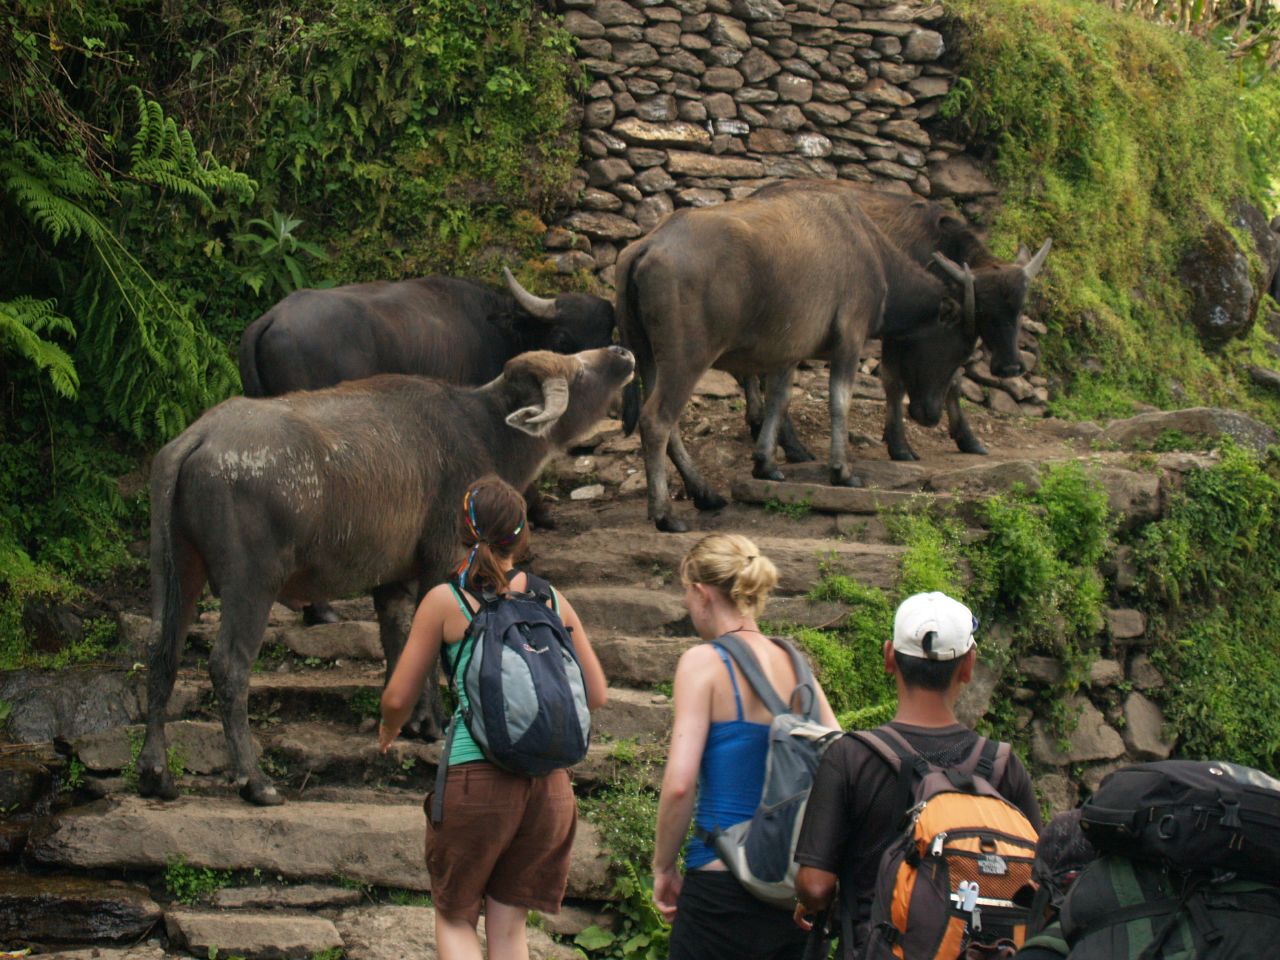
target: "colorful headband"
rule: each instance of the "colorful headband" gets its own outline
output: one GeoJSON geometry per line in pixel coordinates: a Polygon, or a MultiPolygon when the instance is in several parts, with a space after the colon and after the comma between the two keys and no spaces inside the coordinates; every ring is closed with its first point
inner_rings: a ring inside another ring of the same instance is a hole
{"type": "Polygon", "coordinates": [[[506,546],[514,542],[524,528],[526,522],[523,518],[512,533],[499,541],[491,541],[483,538],[479,532],[474,510],[475,488],[470,488],[464,496],[464,516],[469,531],[476,541],[469,553],[467,560],[458,568],[459,580],[459,586],[464,589],[474,561],[479,545],[484,544],[492,546],[506,546]]]}

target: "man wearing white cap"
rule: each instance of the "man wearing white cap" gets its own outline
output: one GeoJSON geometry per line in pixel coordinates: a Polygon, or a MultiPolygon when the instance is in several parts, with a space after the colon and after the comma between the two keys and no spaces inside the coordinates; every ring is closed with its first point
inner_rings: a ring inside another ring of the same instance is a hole
{"type": "MultiPolygon", "coordinates": [[[[852,920],[853,936],[841,935],[841,960],[856,960],[867,935],[873,889],[881,853],[900,834],[902,817],[911,801],[903,796],[896,772],[872,748],[856,737],[846,735],[826,750],[816,775],[794,859],[802,866],[797,877],[797,918],[826,910],[839,891],[842,911],[852,920]]],[[[902,601],[895,614],[893,637],[883,645],[884,667],[896,680],[898,704],[894,719],[884,727],[903,738],[921,756],[936,767],[952,767],[964,761],[974,749],[979,736],[957,720],[954,707],[964,685],[971,681],[976,657],[977,621],[967,606],[940,592],[916,594],[902,601]]],[[[1002,775],[992,785],[1039,829],[1039,807],[1028,773],[1018,757],[1011,755],[1002,775]]]]}

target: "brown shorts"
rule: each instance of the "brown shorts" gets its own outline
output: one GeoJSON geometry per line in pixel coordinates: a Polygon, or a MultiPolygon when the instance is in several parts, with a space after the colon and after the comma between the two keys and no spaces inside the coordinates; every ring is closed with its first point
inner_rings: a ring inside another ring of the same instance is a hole
{"type": "Polygon", "coordinates": [[[431,880],[433,901],[437,909],[450,916],[463,917],[476,924],[486,895],[504,904],[557,914],[567,885],[571,851],[576,828],[577,808],[567,771],[560,770],[539,779],[512,775],[483,760],[449,768],[441,824],[431,824],[429,815],[433,794],[427,796],[426,864],[431,880]]]}

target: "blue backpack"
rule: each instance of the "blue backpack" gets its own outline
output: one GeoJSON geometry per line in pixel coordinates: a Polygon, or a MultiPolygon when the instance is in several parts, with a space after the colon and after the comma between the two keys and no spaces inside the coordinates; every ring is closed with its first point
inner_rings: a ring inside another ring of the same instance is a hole
{"type": "MultiPolygon", "coordinates": [[[[558,601],[548,583],[527,573],[526,592],[499,595],[484,590],[450,675],[451,684],[466,695],[449,727],[437,773],[431,821],[441,823],[448,761],[459,717],[488,761],[513,774],[536,778],[580,762],[587,754],[591,725],[585,679],[569,630],[558,615],[558,601]]],[[[450,584],[459,602],[469,609],[459,590],[450,584]]]]}

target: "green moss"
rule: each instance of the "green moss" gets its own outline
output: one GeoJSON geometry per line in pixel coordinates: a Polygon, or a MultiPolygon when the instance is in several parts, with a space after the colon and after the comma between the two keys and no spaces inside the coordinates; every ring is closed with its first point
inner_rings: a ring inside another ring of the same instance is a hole
{"type": "Polygon", "coordinates": [[[1225,226],[1230,201],[1245,197],[1271,211],[1276,202],[1274,173],[1280,168],[1280,79],[1273,75],[1243,88],[1221,54],[1191,37],[1085,0],[957,0],[948,7],[960,21],[962,81],[944,104],[960,138],[993,146],[1003,202],[990,227],[996,250],[1010,256],[1018,242],[1054,237],[1054,250],[1032,296],[1051,331],[1043,343],[1048,364],[1068,385],[1051,406],[1057,415],[1099,417],[1130,414],[1138,401],[1166,407],[1202,403],[1242,407],[1277,422],[1280,408],[1251,389],[1235,368],[1238,343],[1210,355],[1183,320],[1187,299],[1176,277],[1178,262],[1209,219],[1225,226]],[[1101,369],[1082,373],[1086,360],[1101,369]]]}

